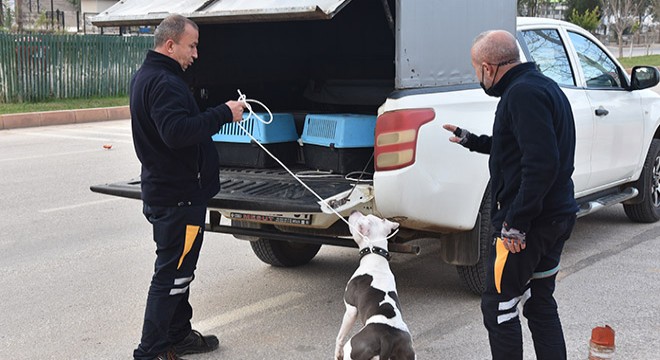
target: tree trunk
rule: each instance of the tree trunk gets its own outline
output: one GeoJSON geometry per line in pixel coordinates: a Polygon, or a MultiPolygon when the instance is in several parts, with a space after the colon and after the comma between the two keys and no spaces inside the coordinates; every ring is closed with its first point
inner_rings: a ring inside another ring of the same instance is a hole
{"type": "Polygon", "coordinates": [[[23,0],[15,0],[15,15],[17,26],[17,27],[19,33],[23,31],[23,0]]]}
{"type": "Polygon", "coordinates": [[[633,56],[633,47],[634,39],[634,35],[635,34],[631,35],[630,43],[630,47],[629,56],[631,59],[633,56]]]}

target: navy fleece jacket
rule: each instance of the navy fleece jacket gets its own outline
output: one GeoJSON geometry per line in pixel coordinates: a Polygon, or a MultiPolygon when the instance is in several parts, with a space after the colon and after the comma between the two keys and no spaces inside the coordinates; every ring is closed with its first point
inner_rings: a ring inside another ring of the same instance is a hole
{"type": "Polygon", "coordinates": [[[560,216],[575,214],[578,209],[574,196],[574,186],[571,178],[574,168],[575,138],[575,125],[570,103],[557,84],[539,72],[534,63],[524,63],[511,68],[492,89],[502,96],[496,111],[492,136],[470,136],[464,145],[471,150],[490,154],[489,167],[491,176],[492,206],[491,214],[493,227],[498,233],[505,221],[509,227],[527,232],[533,224],[547,222],[560,216]]]}
{"type": "Polygon", "coordinates": [[[204,205],[219,191],[219,160],[211,136],[219,131],[222,125],[232,121],[232,112],[226,104],[200,112],[192,94],[182,77],[183,71],[179,63],[171,58],[154,51],[149,51],[141,67],[132,77],[130,88],[130,107],[133,137],[136,153],[142,164],[141,175],[142,200],[147,204],[154,206],[171,206],[204,205]]]}

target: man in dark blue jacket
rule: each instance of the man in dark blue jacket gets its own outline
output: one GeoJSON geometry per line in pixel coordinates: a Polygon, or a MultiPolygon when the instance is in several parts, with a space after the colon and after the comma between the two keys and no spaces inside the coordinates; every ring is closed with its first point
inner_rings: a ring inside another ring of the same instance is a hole
{"type": "Polygon", "coordinates": [[[153,276],[147,299],[141,342],[134,352],[134,359],[179,359],[179,355],[212,351],[218,348],[219,342],[216,336],[204,336],[191,328],[192,307],[189,302],[189,286],[192,282],[203,238],[207,202],[219,191],[219,160],[211,136],[219,131],[223,124],[241,120],[244,104],[233,100],[201,113],[182,75],[197,57],[198,27],[194,22],[180,15],[172,15],[163,20],[154,33],[154,50],[149,51],[141,67],[132,77],[130,91],[130,106],[134,144],[137,155],[142,164],[141,173],[141,185],[144,215],[152,225],[157,257],[153,276]]]}
{"type": "Polygon", "coordinates": [[[566,360],[565,342],[554,296],[555,282],[564,243],[569,237],[575,222],[577,208],[571,176],[574,170],[575,128],[570,103],[556,83],[538,72],[534,63],[520,63],[519,52],[515,38],[509,32],[498,30],[483,33],[475,39],[471,53],[473,66],[484,90],[490,96],[501,97],[496,110],[492,136],[477,136],[453,125],[444,125],[445,129],[455,133],[449,140],[458,143],[473,151],[490,154],[489,165],[491,180],[491,218],[496,234],[490,254],[485,291],[482,297],[482,311],[490,342],[493,359],[522,360],[522,337],[518,309],[521,305],[533,338],[537,359],[566,360]]]}

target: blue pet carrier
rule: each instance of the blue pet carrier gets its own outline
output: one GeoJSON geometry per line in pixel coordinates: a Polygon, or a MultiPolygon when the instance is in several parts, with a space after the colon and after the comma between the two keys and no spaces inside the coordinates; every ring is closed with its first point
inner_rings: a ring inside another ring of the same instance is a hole
{"type": "MultiPolygon", "coordinates": [[[[248,132],[281,161],[286,164],[294,163],[298,158],[297,154],[299,146],[297,142],[298,137],[295,126],[293,115],[286,113],[274,113],[272,123],[264,124],[253,116],[248,118],[249,114],[242,115],[246,120],[240,123],[248,132]]],[[[237,123],[228,123],[223,126],[219,132],[212,137],[215,143],[220,159],[220,164],[224,166],[253,167],[263,168],[277,166],[277,162],[273,159],[246,134],[244,130],[239,127],[237,123]]],[[[269,119],[268,114],[258,113],[257,115],[265,120],[269,119]]]]}
{"type": "Polygon", "coordinates": [[[345,174],[354,171],[368,170],[373,172],[373,151],[376,120],[376,116],[370,115],[346,114],[308,114],[305,120],[302,138],[305,165],[311,168],[345,174]]]}

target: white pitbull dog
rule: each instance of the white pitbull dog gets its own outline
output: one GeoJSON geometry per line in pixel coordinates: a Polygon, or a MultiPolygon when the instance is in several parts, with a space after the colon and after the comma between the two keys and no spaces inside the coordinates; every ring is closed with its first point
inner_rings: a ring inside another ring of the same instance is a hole
{"type": "Polygon", "coordinates": [[[394,230],[398,228],[399,224],[371,215],[365,215],[354,211],[349,217],[350,231],[360,250],[360,264],[346,286],[344,297],[346,311],[336,340],[335,355],[336,360],[412,360],[416,359],[409,330],[402,318],[394,276],[390,269],[387,236],[394,230]],[[345,344],[345,339],[358,317],[364,326],[345,344]]]}

